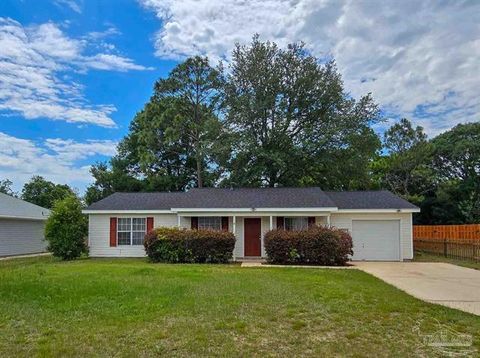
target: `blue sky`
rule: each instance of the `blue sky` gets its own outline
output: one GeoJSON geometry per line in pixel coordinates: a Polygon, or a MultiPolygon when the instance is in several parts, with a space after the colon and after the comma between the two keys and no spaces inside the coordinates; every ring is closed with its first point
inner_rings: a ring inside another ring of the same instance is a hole
{"type": "Polygon", "coordinates": [[[8,178],[14,182],[17,190],[35,173],[54,181],[74,185],[81,193],[92,180],[87,169],[95,161],[107,159],[115,153],[115,145],[127,132],[129,123],[135,114],[151,96],[154,80],[167,74],[177,62],[188,56],[197,54],[208,55],[214,63],[222,58],[227,61],[234,42],[247,43],[256,31],[264,39],[274,40],[282,46],[294,41],[304,41],[315,56],[334,56],[343,76],[346,88],[355,98],[370,91],[387,115],[385,127],[404,115],[425,128],[428,134],[434,136],[458,123],[479,120],[480,102],[478,91],[480,84],[480,1],[393,1],[263,0],[214,2],[205,0],[128,0],[104,1],[74,0],[3,0],[0,4],[0,179],[8,178]]]}

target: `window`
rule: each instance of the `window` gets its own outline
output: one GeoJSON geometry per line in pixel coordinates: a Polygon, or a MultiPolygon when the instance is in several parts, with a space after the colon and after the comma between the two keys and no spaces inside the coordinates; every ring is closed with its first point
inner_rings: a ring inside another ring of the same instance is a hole
{"type": "Polygon", "coordinates": [[[221,230],[222,226],[221,217],[198,217],[198,229],[200,229],[221,230]]]}
{"type": "Polygon", "coordinates": [[[306,217],[292,217],[290,218],[286,217],[285,220],[285,230],[291,231],[306,230],[308,227],[308,218],[306,217]]]}
{"type": "Polygon", "coordinates": [[[117,237],[118,245],[143,245],[143,241],[146,233],[146,218],[118,218],[117,229],[117,237]]]}

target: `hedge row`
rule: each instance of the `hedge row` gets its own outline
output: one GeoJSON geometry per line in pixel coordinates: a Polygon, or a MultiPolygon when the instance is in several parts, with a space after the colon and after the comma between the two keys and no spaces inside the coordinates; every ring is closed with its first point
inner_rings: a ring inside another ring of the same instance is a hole
{"type": "Polygon", "coordinates": [[[235,242],[235,236],[230,232],[225,231],[203,230],[193,230],[174,228],[166,228],[162,227],[153,230],[145,236],[144,245],[148,257],[154,262],[185,263],[226,263],[232,259],[235,242]]]}
{"type": "Polygon", "coordinates": [[[353,255],[352,246],[352,238],[348,232],[334,228],[319,226],[313,226],[308,229],[300,231],[288,231],[281,229],[273,230],[268,232],[265,237],[264,243],[269,262],[279,264],[304,264],[338,266],[345,265],[348,260],[348,255],[353,255]]]}

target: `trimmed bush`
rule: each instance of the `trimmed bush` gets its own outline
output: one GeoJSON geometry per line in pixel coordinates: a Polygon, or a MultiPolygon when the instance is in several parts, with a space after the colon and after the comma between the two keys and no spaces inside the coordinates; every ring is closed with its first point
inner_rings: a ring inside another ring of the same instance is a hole
{"type": "Polygon", "coordinates": [[[144,246],[148,257],[154,262],[183,263],[227,263],[232,259],[235,242],[235,238],[234,234],[226,231],[202,230],[193,230],[174,228],[165,228],[161,227],[153,230],[145,235],[144,246]]]}
{"type": "Polygon", "coordinates": [[[86,216],[82,214],[82,205],[79,199],[74,196],[69,196],[62,200],[56,201],[50,215],[47,220],[45,228],[45,238],[48,243],[47,250],[52,252],[53,256],[58,257],[64,260],[71,260],[79,257],[83,254],[88,252],[86,241],[88,233],[88,220],[86,216]]]}
{"type": "Polygon", "coordinates": [[[288,231],[281,229],[272,230],[266,233],[264,243],[268,261],[277,264],[304,264],[319,265],[338,266],[345,265],[348,260],[348,255],[353,255],[352,246],[352,238],[348,232],[334,228],[319,226],[312,226],[306,230],[298,231],[288,231]]]}

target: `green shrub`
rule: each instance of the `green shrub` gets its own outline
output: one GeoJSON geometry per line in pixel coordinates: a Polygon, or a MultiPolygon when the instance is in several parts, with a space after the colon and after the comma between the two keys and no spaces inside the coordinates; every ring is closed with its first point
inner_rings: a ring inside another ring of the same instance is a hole
{"type": "Polygon", "coordinates": [[[281,264],[297,264],[332,265],[332,266],[345,265],[348,260],[348,255],[353,255],[352,246],[352,238],[348,232],[334,228],[319,226],[312,226],[306,230],[298,231],[288,231],[281,229],[272,230],[266,233],[264,243],[268,261],[272,263],[281,264]]]}
{"type": "Polygon", "coordinates": [[[74,196],[69,196],[64,199],[56,202],[46,223],[45,230],[45,238],[48,243],[47,249],[56,257],[66,260],[74,259],[87,252],[86,238],[88,234],[88,221],[86,216],[82,214],[82,205],[78,198],[74,196]]]}
{"type": "Polygon", "coordinates": [[[154,262],[185,263],[226,263],[232,259],[235,242],[235,237],[233,233],[224,231],[202,230],[193,230],[174,228],[165,228],[161,227],[151,231],[145,237],[144,244],[147,255],[154,262]]]}

